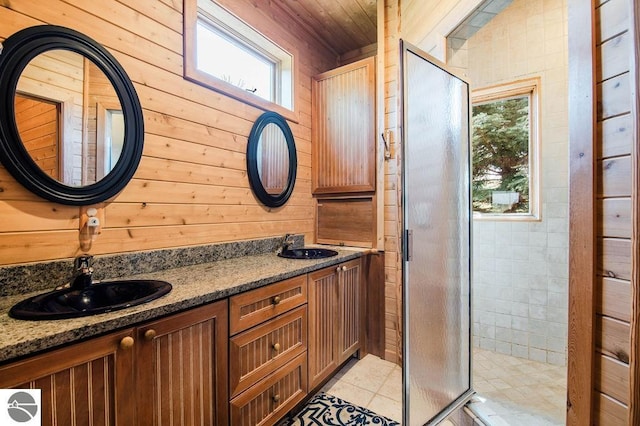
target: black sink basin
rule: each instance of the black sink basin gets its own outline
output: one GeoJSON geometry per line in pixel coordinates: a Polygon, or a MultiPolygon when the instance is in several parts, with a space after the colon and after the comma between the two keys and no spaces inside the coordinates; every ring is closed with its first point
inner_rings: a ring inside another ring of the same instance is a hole
{"type": "Polygon", "coordinates": [[[277,255],[284,258],[295,259],[319,259],[331,257],[338,255],[338,252],[334,250],[319,248],[300,248],[288,250],[284,250],[277,255]]]}
{"type": "Polygon", "coordinates": [[[172,288],[171,284],[163,281],[151,280],[122,280],[96,283],[82,289],[67,288],[31,297],[18,303],[11,308],[9,314],[12,318],[31,320],[47,320],[71,318],[86,316],[122,309],[152,301],[170,292],[172,288]]]}

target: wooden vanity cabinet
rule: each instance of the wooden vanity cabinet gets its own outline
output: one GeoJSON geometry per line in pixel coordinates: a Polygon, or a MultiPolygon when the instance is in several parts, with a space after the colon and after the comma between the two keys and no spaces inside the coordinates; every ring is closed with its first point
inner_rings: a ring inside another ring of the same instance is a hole
{"type": "Polygon", "coordinates": [[[227,369],[228,317],[227,300],[223,300],[148,323],[136,329],[137,340],[136,351],[138,425],[228,425],[228,382],[227,369]]]}
{"type": "Polygon", "coordinates": [[[124,426],[137,425],[274,425],[307,396],[309,390],[326,378],[361,347],[364,319],[361,313],[362,269],[360,258],[239,294],[232,297],[123,330],[0,366],[0,388],[42,388],[43,425],[87,424],[124,426]]]}
{"type": "Polygon", "coordinates": [[[230,419],[232,425],[273,425],[307,396],[307,274],[296,277],[230,297],[230,330],[229,385],[231,394],[230,407],[230,419]]]}
{"type": "Polygon", "coordinates": [[[341,364],[360,349],[364,327],[361,312],[362,274],[361,259],[356,259],[331,267],[309,273],[309,358],[308,362],[309,388],[313,388],[336,371],[341,364]]]}
{"type": "Polygon", "coordinates": [[[228,425],[227,354],[228,332],[227,299],[139,326],[38,355],[0,367],[0,388],[42,388],[42,424],[60,426],[79,424],[127,426],[136,425],[228,425]]]}
{"type": "Polygon", "coordinates": [[[59,426],[75,424],[110,425],[135,425],[136,413],[135,387],[134,362],[135,354],[134,328],[121,331],[15,362],[0,367],[0,388],[23,388],[41,389],[42,426],[54,425],[59,426]]]}

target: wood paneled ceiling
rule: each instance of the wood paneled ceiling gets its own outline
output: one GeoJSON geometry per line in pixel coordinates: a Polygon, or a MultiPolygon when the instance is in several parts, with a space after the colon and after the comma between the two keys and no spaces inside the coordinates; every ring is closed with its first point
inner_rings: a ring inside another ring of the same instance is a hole
{"type": "Polygon", "coordinates": [[[323,44],[339,56],[376,43],[377,38],[376,21],[377,9],[376,0],[272,0],[277,4],[319,40],[323,44]]]}

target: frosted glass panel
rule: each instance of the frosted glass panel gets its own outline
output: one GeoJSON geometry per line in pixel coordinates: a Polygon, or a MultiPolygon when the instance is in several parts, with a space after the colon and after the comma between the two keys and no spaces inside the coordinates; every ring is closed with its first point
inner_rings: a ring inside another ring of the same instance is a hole
{"type": "Polygon", "coordinates": [[[424,425],[443,413],[454,403],[466,397],[470,390],[470,248],[468,87],[466,83],[410,50],[405,49],[404,70],[404,216],[406,229],[411,233],[409,252],[411,257],[405,264],[405,355],[404,364],[405,384],[405,425],[424,425]]]}

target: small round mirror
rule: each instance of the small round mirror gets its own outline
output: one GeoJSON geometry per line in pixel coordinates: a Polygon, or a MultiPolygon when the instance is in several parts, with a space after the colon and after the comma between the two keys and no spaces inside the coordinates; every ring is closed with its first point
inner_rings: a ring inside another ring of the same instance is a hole
{"type": "Polygon", "coordinates": [[[121,191],[134,174],[141,158],[144,134],[142,111],[137,95],[130,80],[120,65],[108,51],[91,39],[71,29],[48,25],[26,28],[12,35],[4,42],[0,62],[0,159],[17,181],[36,194],[52,201],[70,205],[90,205],[107,200],[121,191]]]}
{"type": "Polygon", "coordinates": [[[247,167],[251,188],[258,199],[268,207],[279,207],[286,203],[292,192],[295,183],[297,160],[295,145],[292,133],[285,119],[277,113],[271,112],[266,112],[259,117],[254,124],[249,137],[247,151],[247,167]]]}

